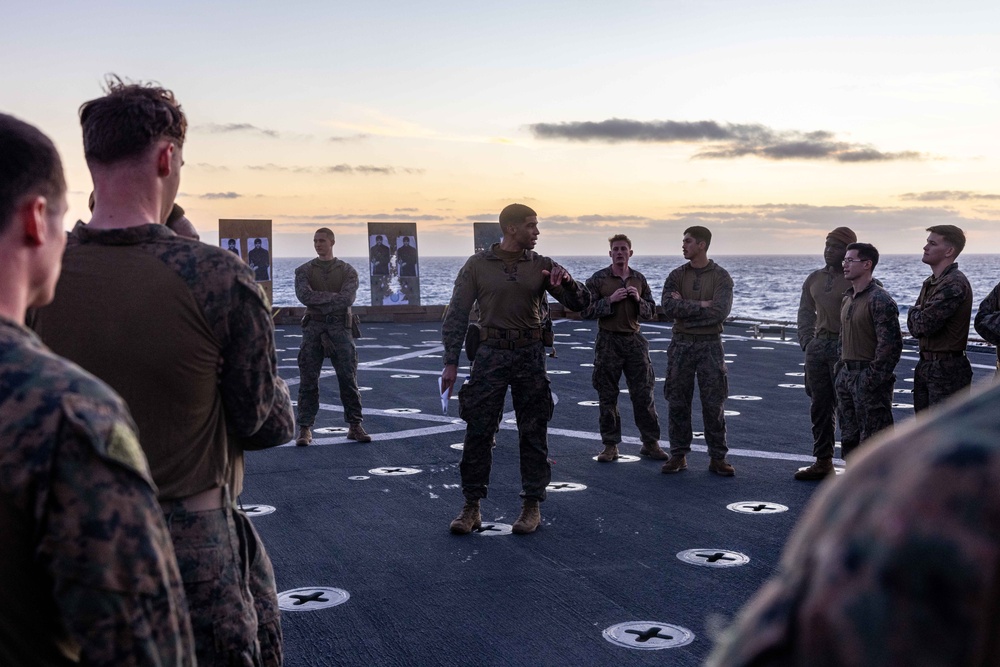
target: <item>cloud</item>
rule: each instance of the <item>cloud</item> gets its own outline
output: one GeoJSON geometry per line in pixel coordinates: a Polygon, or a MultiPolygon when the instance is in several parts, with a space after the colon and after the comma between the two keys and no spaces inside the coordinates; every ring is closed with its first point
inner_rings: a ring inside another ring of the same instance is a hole
{"type": "Polygon", "coordinates": [[[760,124],[735,124],[712,121],[645,121],[614,118],[598,122],[537,123],[528,126],[536,138],[585,142],[598,141],[609,143],[663,143],[700,144],[705,146],[692,157],[700,159],[733,159],[746,156],[752,156],[775,161],[796,159],[801,160],[829,160],[844,163],[850,163],[924,159],[924,155],[915,151],[883,152],[870,145],[837,140],[832,132],[822,130],[805,132],[797,130],[776,130],[760,124]]]}
{"type": "Polygon", "coordinates": [[[216,165],[208,163],[197,163],[190,166],[193,168],[199,169],[211,172],[223,172],[230,171],[228,167],[220,165],[216,165]]]}
{"type": "Polygon", "coordinates": [[[215,193],[205,193],[197,196],[202,199],[215,200],[236,199],[242,197],[242,195],[235,192],[217,192],[215,193]]]}
{"type": "Polygon", "coordinates": [[[344,143],[361,141],[366,140],[372,136],[366,133],[358,133],[350,136],[343,136],[331,137],[327,140],[332,143],[344,143]]]}
{"type": "Polygon", "coordinates": [[[911,201],[920,201],[924,202],[935,201],[959,201],[982,200],[1000,200],[1000,194],[988,194],[969,191],[962,191],[944,190],[942,191],[929,191],[918,193],[906,193],[899,196],[900,199],[911,201]]]}
{"type": "Polygon", "coordinates": [[[197,131],[213,134],[246,133],[258,134],[272,138],[277,138],[280,136],[277,131],[263,128],[247,123],[229,123],[223,124],[209,123],[193,127],[197,131]]]}
{"type": "Polygon", "coordinates": [[[425,173],[424,169],[387,166],[359,165],[355,166],[344,164],[325,166],[285,166],[268,163],[261,165],[247,165],[247,169],[257,171],[283,172],[316,174],[377,175],[389,176],[399,173],[410,175],[417,175],[425,173]]]}
{"type": "Polygon", "coordinates": [[[409,213],[418,211],[418,209],[416,208],[397,208],[393,210],[395,211],[393,212],[402,213],[409,213]]]}
{"type": "Polygon", "coordinates": [[[367,221],[378,222],[384,221],[395,222],[429,222],[446,220],[442,216],[427,214],[417,215],[394,213],[377,213],[349,214],[339,213],[337,214],[297,215],[281,216],[282,219],[295,220],[327,220],[361,222],[367,221]]]}

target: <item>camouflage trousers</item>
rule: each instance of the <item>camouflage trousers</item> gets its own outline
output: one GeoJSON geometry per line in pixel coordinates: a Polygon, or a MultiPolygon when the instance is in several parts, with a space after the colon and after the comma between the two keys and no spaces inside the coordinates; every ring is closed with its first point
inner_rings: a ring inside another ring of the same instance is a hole
{"type": "Polygon", "coordinates": [[[690,452],[693,435],[692,428],[692,403],[696,378],[700,394],[706,442],[711,459],[724,459],[728,451],[724,407],[728,392],[728,378],[721,340],[691,341],[679,340],[675,333],[668,348],[668,361],[664,395],[668,403],[668,431],[671,455],[685,455],[690,452]]]}
{"type": "Polygon", "coordinates": [[[603,445],[618,445],[621,441],[621,419],[618,408],[620,378],[624,373],[633,409],[634,418],[644,444],[658,443],[661,435],[654,400],[654,371],[650,360],[648,341],[639,333],[623,334],[600,330],[597,336],[592,381],[599,398],[599,425],[603,445]]]}
{"type": "Polygon", "coordinates": [[[498,426],[497,416],[502,413],[508,386],[510,387],[518,427],[522,497],[542,501],[546,496],[546,488],[551,480],[551,471],[547,456],[547,426],[553,411],[550,383],[545,371],[545,349],[540,341],[521,348],[508,350],[481,345],[476,353],[469,379],[459,391],[460,416],[467,424],[460,470],[464,496],[470,500],[486,498],[492,465],[492,442],[498,426]]]}
{"type": "Polygon", "coordinates": [[[342,322],[327,323],[314,319],[302,326],[302,340],[298,357],[300,380],[298,396],[297,421],[299,426],[313,426],[319,407],[319,380],[324,360],[328,355],[336,372],[345,421],[349,424],[360,424],[363,420],[361,398],[357,383],[357,355],[356,348],[350,329],[345,329],[342,322]],[[326,355],[321,337],[325,332],[333,346],[333,354],[326,355]]]}
{"type": "Polygon", "coordinates": [[[894,423],[891,406],[895,379],[895,374],[878,385],[871,386],[868,369],[858,370],[850,370],[842,366],[838,372],[836,379],[836,386],[841,434],[841,457],[845,458],[862,443],[884,429],[892,427],[894,423]]]}
{"type": "Polygon", "coordinates": [[[255,531],[241,511],[229,508],[189,513],[180,503],[164,504],[166,522],[171,535],[190,612],[198,665],[224,667],[269,667],[281,665],[281,631],[272,566],[255,531]]]}
{"type": "Polygon", "coordinates": [[[966,356],[930,360],[920,359],[916,365],[914,373],[913,403],[915,412],[920,412],[970,387],[973,375],[971,364],[966,356]]]}
{"type": "Polygon", "coordinates": [[[840,358],[840,339],[826,339],[814,338],[805,347],[805,392],[811,398],[810,411],[813,440],[813,455],[817,458],[833,457],[835,442],[835,417],[837,409],[837,395],[835,386],[836,374],[835,368],[840,358]]]}

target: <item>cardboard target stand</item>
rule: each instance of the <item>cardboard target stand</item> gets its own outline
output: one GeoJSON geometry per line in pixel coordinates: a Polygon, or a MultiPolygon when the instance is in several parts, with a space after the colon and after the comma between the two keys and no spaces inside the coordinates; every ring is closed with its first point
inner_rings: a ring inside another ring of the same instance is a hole
{"type": "Polygon", "coordinates": [[[273,303],[273,265],[272,220],[232,219],[219,219],[219,246],[236,254],[248,264],[254,272],[256,281],[264,291],[269,303],[273,303]]]}

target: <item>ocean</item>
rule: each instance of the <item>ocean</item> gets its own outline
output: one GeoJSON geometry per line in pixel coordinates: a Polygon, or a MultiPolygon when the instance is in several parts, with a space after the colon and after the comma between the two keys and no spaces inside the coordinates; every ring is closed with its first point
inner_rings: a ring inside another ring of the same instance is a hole
{"type": "MultiPolygon", "coordinates": [[[[802,282],[810,272],[823,266],[821,255],[721,255],[711,257],[729,272],[734,281],[733,317],[795,323],[802,282]]],[[[901,324],[905,327],[907,309],[915,302],[924,279],[930,275],[929,268],[921,262],[919,254],[882,256],[874,274],[899,305],[901,324]]],[[[455,277],[468,257],[426,257],[419,260],[421,305],[443,305],[449,303],[455,277]]],[[[973,313],[1000,278],[1000,255],[980,255],[960,256],[959,265],[972,285],[974,297],[973,313]]],[[[679,256],[636,256],[629,265],[644,274],[658,304],[666,275],[685,261],[679,256]]],[[[275,306],[301,306],[294,295],[294,269],[311,258],[279,258],[274,259],[273,301],[275,306]]],[[[568,269],[575,279],[584,281],[596,271],[611,264],[606,256],[575,256],[554,258],[568,269]]],[[[358,270],[361,279],[356,305],[371,305],[367,258],[342,258],[358,270]]]]}

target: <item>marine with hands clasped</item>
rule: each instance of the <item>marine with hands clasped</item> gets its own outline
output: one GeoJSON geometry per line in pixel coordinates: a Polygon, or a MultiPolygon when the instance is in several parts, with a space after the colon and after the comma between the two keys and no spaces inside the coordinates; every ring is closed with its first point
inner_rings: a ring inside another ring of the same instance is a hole
{"type": "Polygon", "coordinates": [[[123,401],[103,382],[50,351],[24,324],[26,308],[45,306],[53,298],[65,244],[66,187],[61,162],[52,142],[33,126],[0,113],[0,303],[0,626],[0,665],[194,666],[195,646],[180,572],[146,459],[137,439],[135,425],[123,401]]]}
{"type": "Polygon", "coordinates": [[[849,244],[857,241],[856,233],[846,227],[838,227],[828,234],[824,251],[825,267],[810,274],[803,283],[797,318],[798,339],[805,356],[805,390],[810,399],[810,415],[812,426],[814,463],[797,471],[794,476],[796,480],[818,480],[835,473],[833,465],[837,401],[835,383],[837,365],[840,360],[840,314],[845,291],[852,286],[844,276],[843,261],[849,244]]]}
{"type": "Polygon", "coordinates": [[[359,282],[357,271],[350,265],[333,256],[335,237],[333,230],[321,228],[314,233],[314,248],[318,257],[295,269],[295,288],[297,297],[307,308],[302,321],[302,340],[298,357],[300,376],[297,422],[300,430],[295,444],[302,446],[310,445],[312,439],[312,427],[319,408],[319,380],[324,359],[329,356],[335,369],[344,410],[344,419],[350,426],[346,438],[364,443],[371,442],[372,438],[364,429],[360,391],[356,379],[358,364],[356,346],[353,335],[353,317],[351,308],[355,300],[359,282]]]}
{"type": "Polygon", "coordinates": [[[728,392],[728,379],[721,336],[723,325],[731,310],[733,297],[733,282],[728,272],[706,256],[713,235],[706,227],[694,226],[685,230],[682,242],[683,256],[689,261],[671,272],[664,283],[661,304],[667,318],[674,321],[672,337],[668,350],[668,362],[664,393],[668,403],[668,428],[671,458],[662,467],[663,474],[677,473],[687,468],[686,455],[690,452],[693,435],[691,410],[696,377],[702,403],[705,437],[710,457],[709,471],[722,476],[735,476],[735,468],[725,460],[728,452],[724,407],[728,392]]]}
{"type": "Polygon", "coordinates": [[[970,362],[966,355],[973,298],[971,286],[965,275],[959,270],[957,258],[964,248],[966,240],[963,230],[953,225],[939,225],[926,229],[929,233],[923,251],[922,261],[931,268],[932,274],[923,283],[915,305],[910,308],[907,318],[907,327],[911,335],[918,340],[920,357],[914,371],[913,403],[915,412],[920,412],[970,387],[973,374],[970,362]]]}
{"type": "Polygon", "coordinates": [[[524,534],[534,532],[541,523],[539,503],[544,501],[551,474],[547,453],[547,428],[554,406],[545,366],[542,305],[548,293],[571,310],[582,311],[590,304],[590,294],[584,285],[573,280],[565,268],[532,251],[539,235],[537,213],[523,204],[510,204],[498,216],[504,240],[469,258],[459,273],[443,325],[444,367],[441,377],[442,391],[449,391],[456,383],[459,357],[466,336],[473,304],[479,302],[480,342],[473,359],[470,377],[459,393],[460,416],[467,424],[460,470],[465,503],[459,516],[450,523],[451,533],[466,534],[481,526],[480,500],[487,497],[492,461],[492,444],[508,387],[511,391],[518,429],[523,504],[521,514],[513,525],[513,533],[524,534]]]}
{"type": "Polygon", "coordinates": [[[611,265],[594,273],[586,283],[591,299],[590,305],[580,314],[583,318],[600,320],[595,347],[593,385],[599,396],[599,423],[604,449],[597,457],[598,462],[610,462],[619,458],[618,446],[621,441],[621,419],[618,408],[620,378],[624,372],[636,423],[642,439],[641,455],[660,460],[667,460],[670,456],[659,447],[660,429],[653,396],[655,381],[648,343],[640,331],[639,319],[650,320],[655,318],[655,304],[648,283],[643,275],[628,266],[633,253],[630,239],[622,233],[609,238],[611,265]]]}
{"type": "Polygon", "coordinates": [[[895,379],[894,370],[901,356],[902,342],[897,305],[889,295],[873,278],[872,273],[879,260],[878,250],[869,243],[853,243],[848,245],[843,265],[845,278],[853,285],[845,294],[841,309],[841,359],[836,379],[839,421],[841,427],[842,457],[846,459],[860,444],[879,432],[893,425],[892,398],[895,379]]]}

